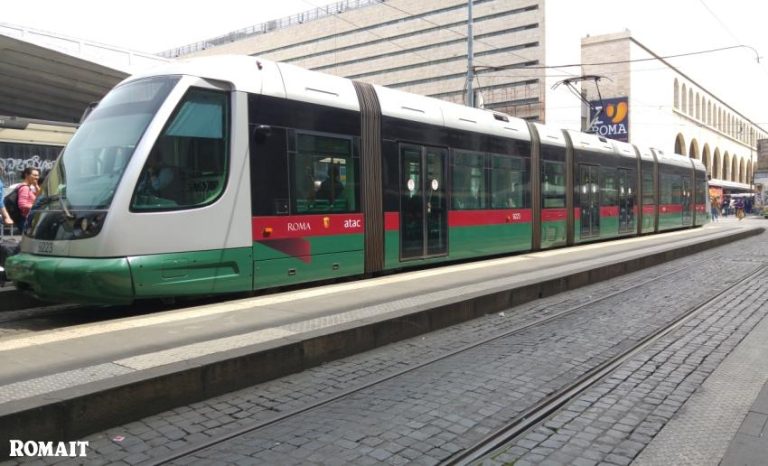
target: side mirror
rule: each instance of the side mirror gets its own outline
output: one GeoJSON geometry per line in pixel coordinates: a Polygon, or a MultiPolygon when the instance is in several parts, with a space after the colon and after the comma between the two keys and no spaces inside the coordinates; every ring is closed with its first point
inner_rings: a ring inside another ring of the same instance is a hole
{"type": "Polygon", "coordinates": [[[98,100],[93,102],[89,103],[85,109],[80,119],[79,123],[82,124],[86,119],[98,105],[99,104],[98,100]]]}
{"type": "Polygon", "coordinates": [[[272,132],[271,126],[267,125],[253,125],[251,132],[252,138],[255,142],[259,143],[263,143],[271,136],[272,132]]]}

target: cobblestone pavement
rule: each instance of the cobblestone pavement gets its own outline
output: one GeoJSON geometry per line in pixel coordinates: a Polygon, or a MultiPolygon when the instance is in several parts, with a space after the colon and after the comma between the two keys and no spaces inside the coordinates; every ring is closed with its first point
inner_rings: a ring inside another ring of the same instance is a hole
{"type": "MultiPolygon", "coordinates": [[[[667,272],[679,270],[671,276],[590,306],[573,314],[433,364],[342,399],[196,454],[199,464],[222,463],[249,464],[308,464],[438,463],[497,428],[524,409],[605,360],[627,348],[705,296],[729,287],[737,278],[760,264],[758,243],[767,240],[764,235],[613,280],[555,296],[434,333],[324,365],[304,372],[168,412],[90,436],[89,464],[135,464],[247,425],[268,419],[472,343],[667,272]]],[[[628,463],[666,422],[727,353],[760,318],[757,302],[760,282],[739,292],[735,302],[710,306],[715,314],[690,322],[673,339],[629,363],[557,415],[487,462],[492,464],[518,460],[517,464],[546,460],[559,464],[628,463]]],[[[190,464],[189,457],[178,464],[190,464]]]]}

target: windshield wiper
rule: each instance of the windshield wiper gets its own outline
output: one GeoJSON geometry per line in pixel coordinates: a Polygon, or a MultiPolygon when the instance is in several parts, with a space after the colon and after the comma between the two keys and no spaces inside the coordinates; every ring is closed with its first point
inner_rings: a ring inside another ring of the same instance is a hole
{"type": "Polygon", "coordinates": [[[65,214],[68,219],[74,219],[75,217],[69,210],[66,205],[67,203],[66,196],[59,194],[54,194],[56,195],[47,196],[40,200],[39,205],[41,207],[47,205],[51,202],[58,200],[65,214]]]}

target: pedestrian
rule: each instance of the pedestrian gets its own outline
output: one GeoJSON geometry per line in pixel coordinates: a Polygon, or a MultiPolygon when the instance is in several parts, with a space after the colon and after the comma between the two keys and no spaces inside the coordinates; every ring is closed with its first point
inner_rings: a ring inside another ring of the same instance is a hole
{"type": "Polygon", "coordinates": [[[40,175],[39,169],[31,167],[26,167],[23,172],[23,180],[18,189],[18,205],[23,217],[22,221],[19,226],[20,232],[23,234],[26,225],[26,221],[30,211],[34,203],[40,188],[38,182],[40,175]]]}
{"type": "Polygon", "coordinates": [[[744,211],[744,202],[743,198],[737,198],[735,202],[736,215],[739,220],[743,219],[745,214],[744,211]]]}
{"type": "Polygon", "coordinates": [[[719,213],[721,208],[720,206],[719,197],[714,195],[711,199],[711,214],[713,223],[718,221],[719,213]]]}

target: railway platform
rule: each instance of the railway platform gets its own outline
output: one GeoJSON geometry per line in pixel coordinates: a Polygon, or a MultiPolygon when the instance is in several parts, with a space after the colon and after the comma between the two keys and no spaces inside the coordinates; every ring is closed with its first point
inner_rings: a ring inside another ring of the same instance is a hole
{"type": "MultiPolygon", "coordinates": [[[[5,457],[9,439],[42,440],[77,439],[95,431],[299,371],[326,362],[532,301],[763,233],[762,222],[723,222],[701,228],[448,266],[257,297],[61,329],[0,340],[0,458],[5,457]]],[[[715,435],[696,428],[713,426],[731,442],[723,464],[750,464],[751,458],[766,458],[768,448],[762,433],[768,429],[768,363],[761,342],[768,341],[768,325],[763,321],[706,381],[716,385],[701,391],[701,396],[715,393],[721,398],[691,400],[709,408],[723,402],[721,416],[702,420],[692,408],[668,423],[636,460],[640,464],[676,464],[669,451],[685,453],[681,432],[688,432],[700,441],[715,435]],[[736,428],[719,428],[727,417],[736,428]]]]}

